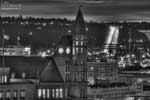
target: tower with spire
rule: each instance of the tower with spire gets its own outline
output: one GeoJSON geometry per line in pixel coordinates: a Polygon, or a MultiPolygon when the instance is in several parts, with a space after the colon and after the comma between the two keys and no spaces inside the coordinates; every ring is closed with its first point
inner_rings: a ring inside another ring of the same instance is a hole
{"type": "Polygon", "coordinates": [[[71,33],[73,34],[66,34],[63,36],[58,44],[57,52],[56,52],[55,56],[55,60],[58,66],[58,68],[62,76],[65,83],[67,83],[66,91],[65,92],[69,98],[74,98],[78,100],[86,100],[87,96],[87,68],[86,64],[87,52],[87,46],[88,38],[86,34],[85,25],[83,15],[81,11],[81,10],[80,6],[77,14],[76,19],[73,26],[73,30],[71,30],[71,33]]]}
{"type": "Polygon", "coordinates": [[[86,99],[87,95],[87,68],[86,64],[87,48],[87,42],[88,40],[85,29],[85,25],[83,15],[81,11],[81,10],[80,6],[79,8],[74,25],[74,28],[72,36],[72,68],[70,70],[70,82],[74,84],[72,85],[71,86],[69,90],[69,95],[72,97],[79,98],[83,100],[84,99],[86,99]]]}

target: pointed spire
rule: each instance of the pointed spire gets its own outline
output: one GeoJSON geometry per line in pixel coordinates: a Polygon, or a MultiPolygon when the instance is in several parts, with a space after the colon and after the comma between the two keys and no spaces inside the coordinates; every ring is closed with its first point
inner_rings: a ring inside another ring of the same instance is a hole
{"type": "Polygon", "coordinates": [[[81,10],[81,6],[80,6],[76,17],[75,24],[75,34],[84,34],[85,32],[85,28],[83,15],[81,10]]]}

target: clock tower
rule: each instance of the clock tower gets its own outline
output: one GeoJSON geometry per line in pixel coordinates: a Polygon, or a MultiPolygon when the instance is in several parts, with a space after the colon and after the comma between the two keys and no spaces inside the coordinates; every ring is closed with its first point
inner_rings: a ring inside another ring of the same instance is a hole
{"type": "Polygon", "coordinates": [[[87,67],[86,62],[87,56],[86,58],[87,54],[87,46],[88,38],[86,33],[84,20],[81,10],[81,8],[79,8],[74,25],[74,28],[72,36],[72,66],[70,70],[70,78],[72,85],[69,92],[71,96],[78,98],[83,98],[84,100],[87,96],[87,67]]]}

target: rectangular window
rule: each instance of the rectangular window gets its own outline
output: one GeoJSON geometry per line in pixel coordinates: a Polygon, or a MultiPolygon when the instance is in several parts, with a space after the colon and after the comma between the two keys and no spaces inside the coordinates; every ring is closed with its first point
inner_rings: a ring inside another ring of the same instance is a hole
{"type": "Polygon", "coordinates": [[[79,48],[76,48],[76,54],[78,54],[78,52],[79,48]]]}
{"type": "Polygon", "coordinates": [[[42,97],[45,98],[46,98],[46,90],[44,88],[42,92],[42,97]]]}
{"type": "Polygon", "coordinates": [[[73,55],[75,55],[75,48],[73,48],[73,55]]]}
{"type": "Polygon", "coordinates": [[[3,91],[0,91],[0,100],[4,99],[3,98],[3,91]]]}
{"type": "Polygon", "coordinates": [[[38,89],[38,98],[41,98],[42,96],[42,89],[38,89]]]}
{"type": "Polygon", "coordinates": [[[7,75],[4,75],[4,83],[7,83],[7,75]]]}
{"type": "Polygon", "coordinates": [[[81,46],[83,46],[83,40],[81,40],[81,46]]]}
{"type": "Polygon", "coordinates": [[[21,99],[25,99],[25,90],[21,90],[20,93],[20,97],[21,99]]]}
{"type": "Polygon", "coordinates": [[[47,89],[47,98],[50,98],[50,89],[47,89]]]}
{"type": "Polygon", "coordinates": [[[55,89],[52,89],[52,98],[55,98],[55,89]]]}
{"type": "Polygon", "coordinates": [[[56,98],[59,98],[59,89],[56,89],[56,98]]]}
{"type": "Polygon", "coordinates": [[[13,99],[16,100],[17,100],[17,92],[19,91],[15,90],[13,92],[13,99]]]}
{"type": "Polygon", "coordinates": [[[79,44],[79,41],[77,39],[76,41],[76,46],[80,45],[79,44]]]}
{"type": "Polygon", "coordinates": [[[59,89],[59,97],[62,98],[63,98],[63,89],[59,89]]]}

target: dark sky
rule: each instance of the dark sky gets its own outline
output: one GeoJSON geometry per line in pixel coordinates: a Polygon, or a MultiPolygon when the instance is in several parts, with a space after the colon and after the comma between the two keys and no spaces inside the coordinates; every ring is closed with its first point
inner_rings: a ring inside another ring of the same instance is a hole
{"type": "Polygon", "coordinates": [[[150,21],[150,0],[2,0],[4,1],[8,1],[12,3],[16,3],[16,6],[20,4],[21,4],[21,8],[19,9],[0,9],[0,14],[3,16],[12,15],[17,16],[21,14],[24,16],[31,16],[29,15],[36,17],[59,17],[63,18],[66,17],[70,19],[74,19],[79,6],[79,5],[83,5],[83,6],[82,10],[85,17],[85,20],[88,21],[92,20],[95,21],[150,21]]]}

